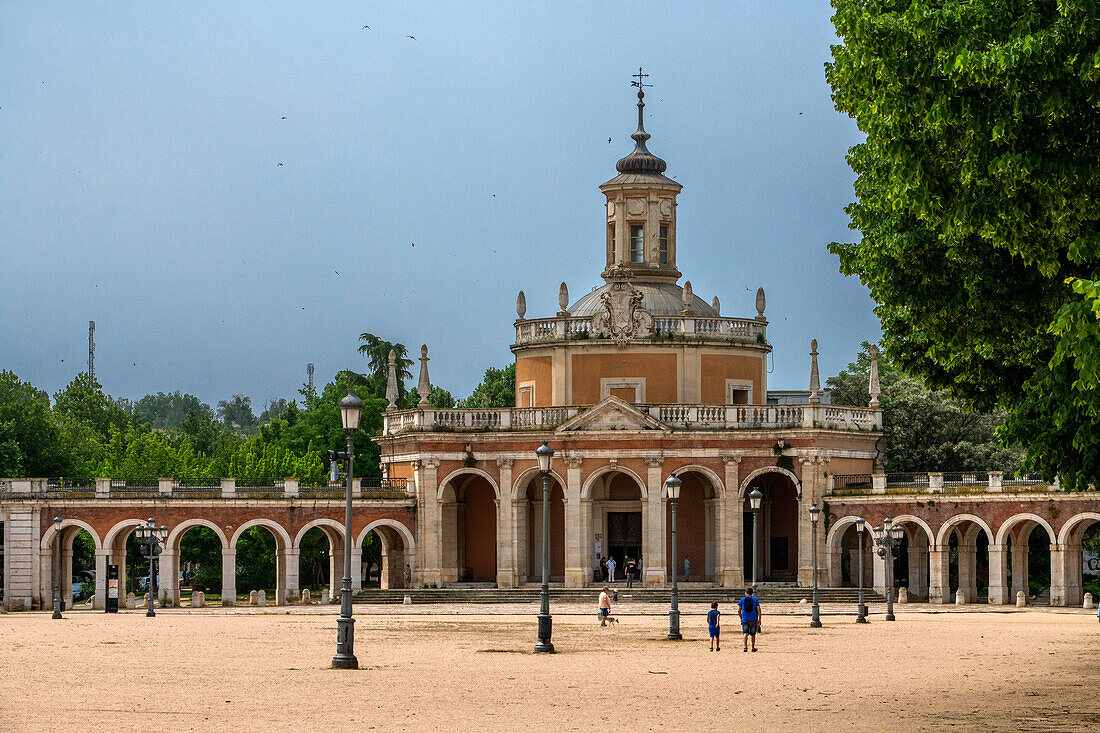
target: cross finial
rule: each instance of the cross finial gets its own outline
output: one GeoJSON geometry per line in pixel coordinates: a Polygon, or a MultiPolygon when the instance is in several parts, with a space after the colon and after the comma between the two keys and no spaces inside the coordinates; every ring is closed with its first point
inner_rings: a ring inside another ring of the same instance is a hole
{"type": "Polygon", "coordinates": [[[651,87],[652,85],[643,83],[644,78],[648,78],[649,74],[644,74],[642,69],[640,66],[638,73],[631,76],[637,80],[630,83],[631,85],[639,89],[639,97],[644,96],[644,87],[651,87]]]}

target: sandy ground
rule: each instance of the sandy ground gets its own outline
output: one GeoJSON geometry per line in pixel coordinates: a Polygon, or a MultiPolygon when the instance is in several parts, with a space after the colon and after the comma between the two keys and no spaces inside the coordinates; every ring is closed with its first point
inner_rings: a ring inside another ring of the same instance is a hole
{"type": "Polygon", "coordinates": [[[322,730],[350,722],[359,730],[760,730],[852,728],[862,730],[1088,730],[1100,723],[1100,659],[1095,655],[1100,629],[1095,613],[1077,610],[1005,612],[930,613],[908,606],[892,624],[875,615],[866,627],[826,606],[825,628],[810,630],[804,607],[784,607],[766,616],[757,654],[743,653],[732,617],[726,623],[727,641],[721,653],[708,652],[702,606],[684,606],[684,643],[664,640],[668,622],[658,606],[628,609],[619,626],[601,629],[589,609],[562,607],[554,622],[555,656],[532,654],[537,629],[532,615],[471,613],[471,607],[357,607],[356,648],[360,671],[329,670],[335,643],[335,608],[163,610],[153,619],[136,610],[113,615],[78,610],[55,622],[48,613],[0,614],[0,730],[104,729],[219,730],[322,730]]]}

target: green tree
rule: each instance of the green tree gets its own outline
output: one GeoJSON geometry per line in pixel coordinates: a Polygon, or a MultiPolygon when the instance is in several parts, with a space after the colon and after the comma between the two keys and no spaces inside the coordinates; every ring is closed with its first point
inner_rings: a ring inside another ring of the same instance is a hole
{"type": "Polygon", "coordinates": [[[72,475],[75,461],[68,445],[61,440],[62,433],[51,411],[48,393],[23,382],[12,372],[0,370],[0,457],[6,469],[5,476],[17,477],[22,476],[44,477],[72,475]]]}
{"type": "MultiPolygon", "coordinates": [[[[1003,448],[996,431],[1006,417],[1002,414],[982,414],[971,411],[945,391],[929,390],[919,380],[903,374],[884,351],[880,351],[879,370],[885,439],[886,468],[892,472],[990,470],[1017,471],[1022,459],[1021,451],[1003,448]]],[[[831,403],[845,405],[868,406],[869,399],[870,344],[865,343],[856,361],[827,381],[831,403]]]]}
{"type": "Polygon", "coordinates": [[[491,367],[486,370],[482,382],[477,386],[469,397],[461,401],[460,407],[515,407],[515,362],[501,369],[491,367]]]}
{"type": "Polygon", "coordinates": [[[236,551],[236,586],[240,592],[248,593],[252,590],[264,589],[272,592],[276,586],[275,570],[276,566],[276,545],[274,536],[267,528],[254,526],[245,530],[238,539],[236,551]]]}
{"type": "Polygon", "coordinates": [[[62,390],[54,394],[54,412],[63,418],[79,422],[91,427],[97,435],[104,437],[108,435],[112,427],[124,428],[132,423],[132,416],[103,392],[99,382],[82,371],[62,390]]]}
{"type": "Polygon", "coordinates": [[[400,343],[386,341],[372,334],[364,332],[359,337],[361,344],[358,348],[358,353],[368,358],[370,393],[377,396],[384,396],[388,380],[388,356],[391,349],[395,352],[395,367],[399,399],[404,399],[406,395],[405,381],[412,377],[410,369],[413,363],[408,357],[406,346],[400,343]]]}
{"type": "Polygon", "coordinates": [[[222,400],[217,403],[217,414],[224,424],[231,427],[236,427],[246,432],[256,427],[257,420],[253,412],[250,397],[240,394],[235,394],[231,400],[222,400]]]}
{"type": "Polygon", "coordinates": [[[136,402],[133,409],[135,416],[155,429],[176,428],[180,426],[188,414],[192,412],[202,415],[214,415],[212,408],[194,395],[182,393],[178,390],[172,393],[167,394],[163,392],[147,395],[136,402]]]}
{"type": "MultiPolygon", "coordinates": [[[[433,386],[429,394],[428,400],[431,407],[441,409],[456,407],[456,401],[453,395],[448,391],[437,386],[433,386]]],[[[414,388],[408,392],[403,400],[399,401],[398,406],[401,409],[414,409],[419,403],[420,398],[418,390],[414,388]]]]}
{"type": "Polygon", "coordinates": [[[847,210],[862,241],[831,245],[844,273],[858,275],[877,303],[886,347],[898,365],[934,389],[947,389],[975,410],[1010,412],[1002,432],[1007,440],[1027,447],[1027,464],[1050,478],[1059,473],[1066,487],[1080,489],[1100,480],[1100,396],[1089,373],[1100,351],[1087,290],[1100,276],[1100,173],[1094,148],[1100,132],[1096,101],[1100,86],[1100,18],[1092,1],[833,0],[835,27],[841,40],[825,70],[837,109],[853,117],[867,138],[849,151],[857,199],[847,210]]]}
{"type": "Polygon", "coordinates": [[[187,567],[191,574],[189,578],[195,588],[202,590],[220,590],[222,586],[221,581],[221,543],[216,533],[208,527],[194,527],[184,533],[180,540],[180,559],[181,567],[187,567]]]}
{"type": "Polygon", "coordinates": [[[290,408],[295,403],[284,398],[278,398],[269,400],[258,420],[262,424],[267,424],[282,417],[290,408]]]}

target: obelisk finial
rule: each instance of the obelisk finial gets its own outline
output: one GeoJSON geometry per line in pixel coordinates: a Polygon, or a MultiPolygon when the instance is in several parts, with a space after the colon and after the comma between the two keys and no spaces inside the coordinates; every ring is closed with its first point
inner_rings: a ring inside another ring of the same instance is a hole
{"type": "Polygon", "coordinates": [[[815,337],[811,342],[811,349],[810,353],[811,359],[811,367],[809,387],[810,393],[808,402],[812,404],[820,403],[819,391],[820,393],[820,386],[818,362],[818,343],[815,337]]]}
{"type": "Polygon", "coordinates": [[[421,347],[421,355],[420,359],[421,365],[420,375],[417,389],[419,396],[418,408],[430,407],[429,397],[431,389],[427,364],[429,360],[427,355],[428,351],[426,344],[421,347]]]}
{"type": "Polygon", "coordinates": [[[396,402],[399,397],[396,374],[396,355],[395,350],[391,348],[388,355],[388,371],[386,391],[386,398],[388,402],[387,410],[392,410],[396,409],[396,402]]]}

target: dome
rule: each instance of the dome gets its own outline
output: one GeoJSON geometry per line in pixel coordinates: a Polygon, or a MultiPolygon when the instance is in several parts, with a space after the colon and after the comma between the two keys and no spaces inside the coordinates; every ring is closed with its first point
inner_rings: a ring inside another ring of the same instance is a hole
{"type": "MultiPolygon", "coordinates": [[[[683,301],[683,288],[674,283],[662,282],[631,281],[631,285],[643,294],[645,308],[654,316],[659,317],[680,316],[684,308],[683,301]]],[[[569,309],[570,315],[583,317],[595,315],[602,307],[601,296],[611,288],[610,282],[586,294],[576,301],[569,309]]],[[[692,296],[692,309],[697,317],[718,317],[719,313],[709,304],[697,296],[692,296]]]]}

